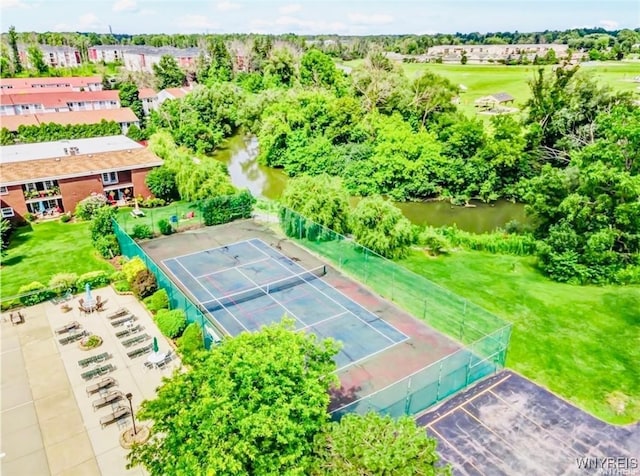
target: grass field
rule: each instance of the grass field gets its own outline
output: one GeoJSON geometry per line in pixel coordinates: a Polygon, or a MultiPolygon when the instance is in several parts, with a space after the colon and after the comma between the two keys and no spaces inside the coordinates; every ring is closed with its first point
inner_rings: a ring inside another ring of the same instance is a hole
{"type": "Polygon", "coordinates": [[[596,416],[608,422],[624,424],[640,420],[640,287],[589,286],[582,287],[556,283],[546,279],[534,268],[533,259],[475,252],[458,252],[446,257],[432,258],[416,251],[401,264],[482,306],[514,324],[507,365],[596,416]],[[624,410],[619,413],[613,410],[616,405],[624,405],[624,410]]]}
{"type": "MultiPolygon", "coordinates": [[[[401,63],[405,73],[411,78],[419,75],[422,71],[429,70],[447,78],[457,85],[464,85],[467,89],[461,96],[461,108],[465,113],[475,114],[474,101],[481,97],[500,92],[506,92],[515,98],[515,106],[521,108],[529,96],[528,80],[532,78],[539,66],[513,66],[495,65],[416,63],[401,63]]],[[[583,63],[580,70],[591,72],[599,80],[610,85],[617,90],[634,91],[639,91],[640,83],[635,83],[631,80],[640,74],[640,61],[629,62],[583,63]]],[[[344,64],[351,67],[357,66],[363,60],[355,60],[344,64]]]]}
{"type": "Polygon", "coordinates": [[[118,208],[117,215],[117,221],[127,233],[131,233],[136,225],[146,225],[150,227],[153,232],[159,233],[158,221],[165,219],[169,220],[173,216],[179,217],[179,227],[200,223],[201,219],[201,215],[194,204],[185,202],[178,201],[166,206],[148,209],[141,209],[145,215],[140,217],[135,218],[131,215],[132,207],[124,207],[118,208]],[[185,216],[187,212],[194,212],[194,218],[186,220],[185,216]]]}
{"type": "Polygon", "coordinates": [[[62,223],[58,221],[42,222],[18,228],[12,236],[10,246],[0,269],[2,299],[18,294],[18,290],[22,285],[37,281],[46,285],[54,274],[64,272],[70,272],[80,274],[91,271],[100,270],[113,271],[112,266],[100,257],[93,248],[91,242],[88,222],[76,223],[62,223]]]}

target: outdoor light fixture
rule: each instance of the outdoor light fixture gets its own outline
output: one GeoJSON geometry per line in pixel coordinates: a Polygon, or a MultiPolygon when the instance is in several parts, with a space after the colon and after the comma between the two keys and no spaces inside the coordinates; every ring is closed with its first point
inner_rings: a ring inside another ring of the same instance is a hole
{"type": "Polygon", "coordinates": [[[133,397],[132,393],[128,393],[125,395],[129,402],[131,412],[133,427],[133,431],[134,437],[137,433],[135,422],[135,416],[133,411],[132,402],[132,397],[133,397]]]}

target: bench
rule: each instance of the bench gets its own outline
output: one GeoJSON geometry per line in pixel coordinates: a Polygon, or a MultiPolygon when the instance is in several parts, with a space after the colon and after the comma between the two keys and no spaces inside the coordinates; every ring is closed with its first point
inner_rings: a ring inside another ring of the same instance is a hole
{"type": "Polygon", "coordinates": [[[145,333],[145,334],[138,335],[130,339],[123,341],[122,344],[126,347],[131,347],[132,345],[140,343],[150,339],[149,335],[145,333]]]}
{"type": "Polygon", "coordinates": [[[127,353],[128,357],[133,359],[143,355],[151,351],[153,347],[153,343],[136,349],[127,353]]]}
{"type": "Polygon", "coordinates": [[[108,352],[104,352],[104,353],[92,356],[78,361],[79,366],[84,368],[93,363],[106,361],[106,360],[110,358],[111,356],[108,352]]]}
{"type": "Polygon", "coordinates": [[[60,344],[62,345],[66,345],[70,343],[75,342],[88,335],[87,331],[83,331],[63,337],[63,338],[59,339],[60,344]]]}
{"type": "Polygon", "coordinates": [[[66,325],[55,330],[56,334],[62,334],[70,332],[72,330],[81,328],[80,327],[80,325],[78,321],[73,321],[73,322],[66,324],[66,325]]]}
{"type": "Polygon", "coordinates": [[[98,392],[103,389],[106,389],[117,384],[116,380],[112,377],[107,377],[100,381],[85,388],[88,396],[98,392]]]}
{"type": "Polygon", "coordinates": [[[124,318],[116,320],[111,322],[112,327],[118,327],[124,325],[125,323],[137,320],[137,317],[132,314],[124,318]]]}
{"type": "Polygon", "coordinates": [[[81,377],[85,380],[89,380],[95,377],[100,376],[115,370],[115,366],[111,364],[107,364],[109,365],[102,366],[95,369],[90,370],[81,374],[81,377]]]}
{"type": "Polygon", "coordinates": [[[112,313],[105,317],[109,320],[117,319],[116,318],[124,316],[130,313],[128,309],[121,307],[112,313]]]}

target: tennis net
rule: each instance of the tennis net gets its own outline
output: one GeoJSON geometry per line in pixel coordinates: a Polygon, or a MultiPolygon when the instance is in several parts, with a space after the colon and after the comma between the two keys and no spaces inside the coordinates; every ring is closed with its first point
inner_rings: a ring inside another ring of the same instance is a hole
{"type": "Polygon", "coordinates": [[[203,304],[210,313],[220,309],[238,304],[280,291],[288,289],[324,276],[326,273],[326,266],[323,265],[307,271],[252,288],[239,292],[220,297],[203,304]]]}

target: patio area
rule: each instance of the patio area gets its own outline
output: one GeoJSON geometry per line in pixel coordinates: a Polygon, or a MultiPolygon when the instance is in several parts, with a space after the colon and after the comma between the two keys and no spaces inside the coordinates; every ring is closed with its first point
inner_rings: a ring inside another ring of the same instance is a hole
{"type": "MultiPolygon", "coordinates": [[[[79,474],[96,475],[138,475],[147,474],[140,468],[126,470],[126,450],[119,445],[120,434],[132,425],[127,394],[131,393],[134,412],[144,399],[153,398],[163,376],[169,376],[181,363],[157,328],[150,315],[133,295],[119,296],[109,286],[91,292],[106,302],[103,312],[81,313],[77,302],[86,295],[81,293],[68,302],[72,310],[64,314],[60,306],[49,302],[23,309],[24,323],[12,324],[8,313],[2,314],[2,361],[0,461],[2,474],[6,476],[30,474],[45,475],[79,474]],[[84,333],[99,335],[104,342],[93,350],[81,350],[77,336],[84,333]],[[155,336],[160,351],[155,354],[151,348],[155,336]],[[121,315],[107,319],[118,310],[121,315]],[[170,359],[163,358],[170,352],[170,359]]],[[[136,421],[138,427],[145,423],[136,421]]]]}

